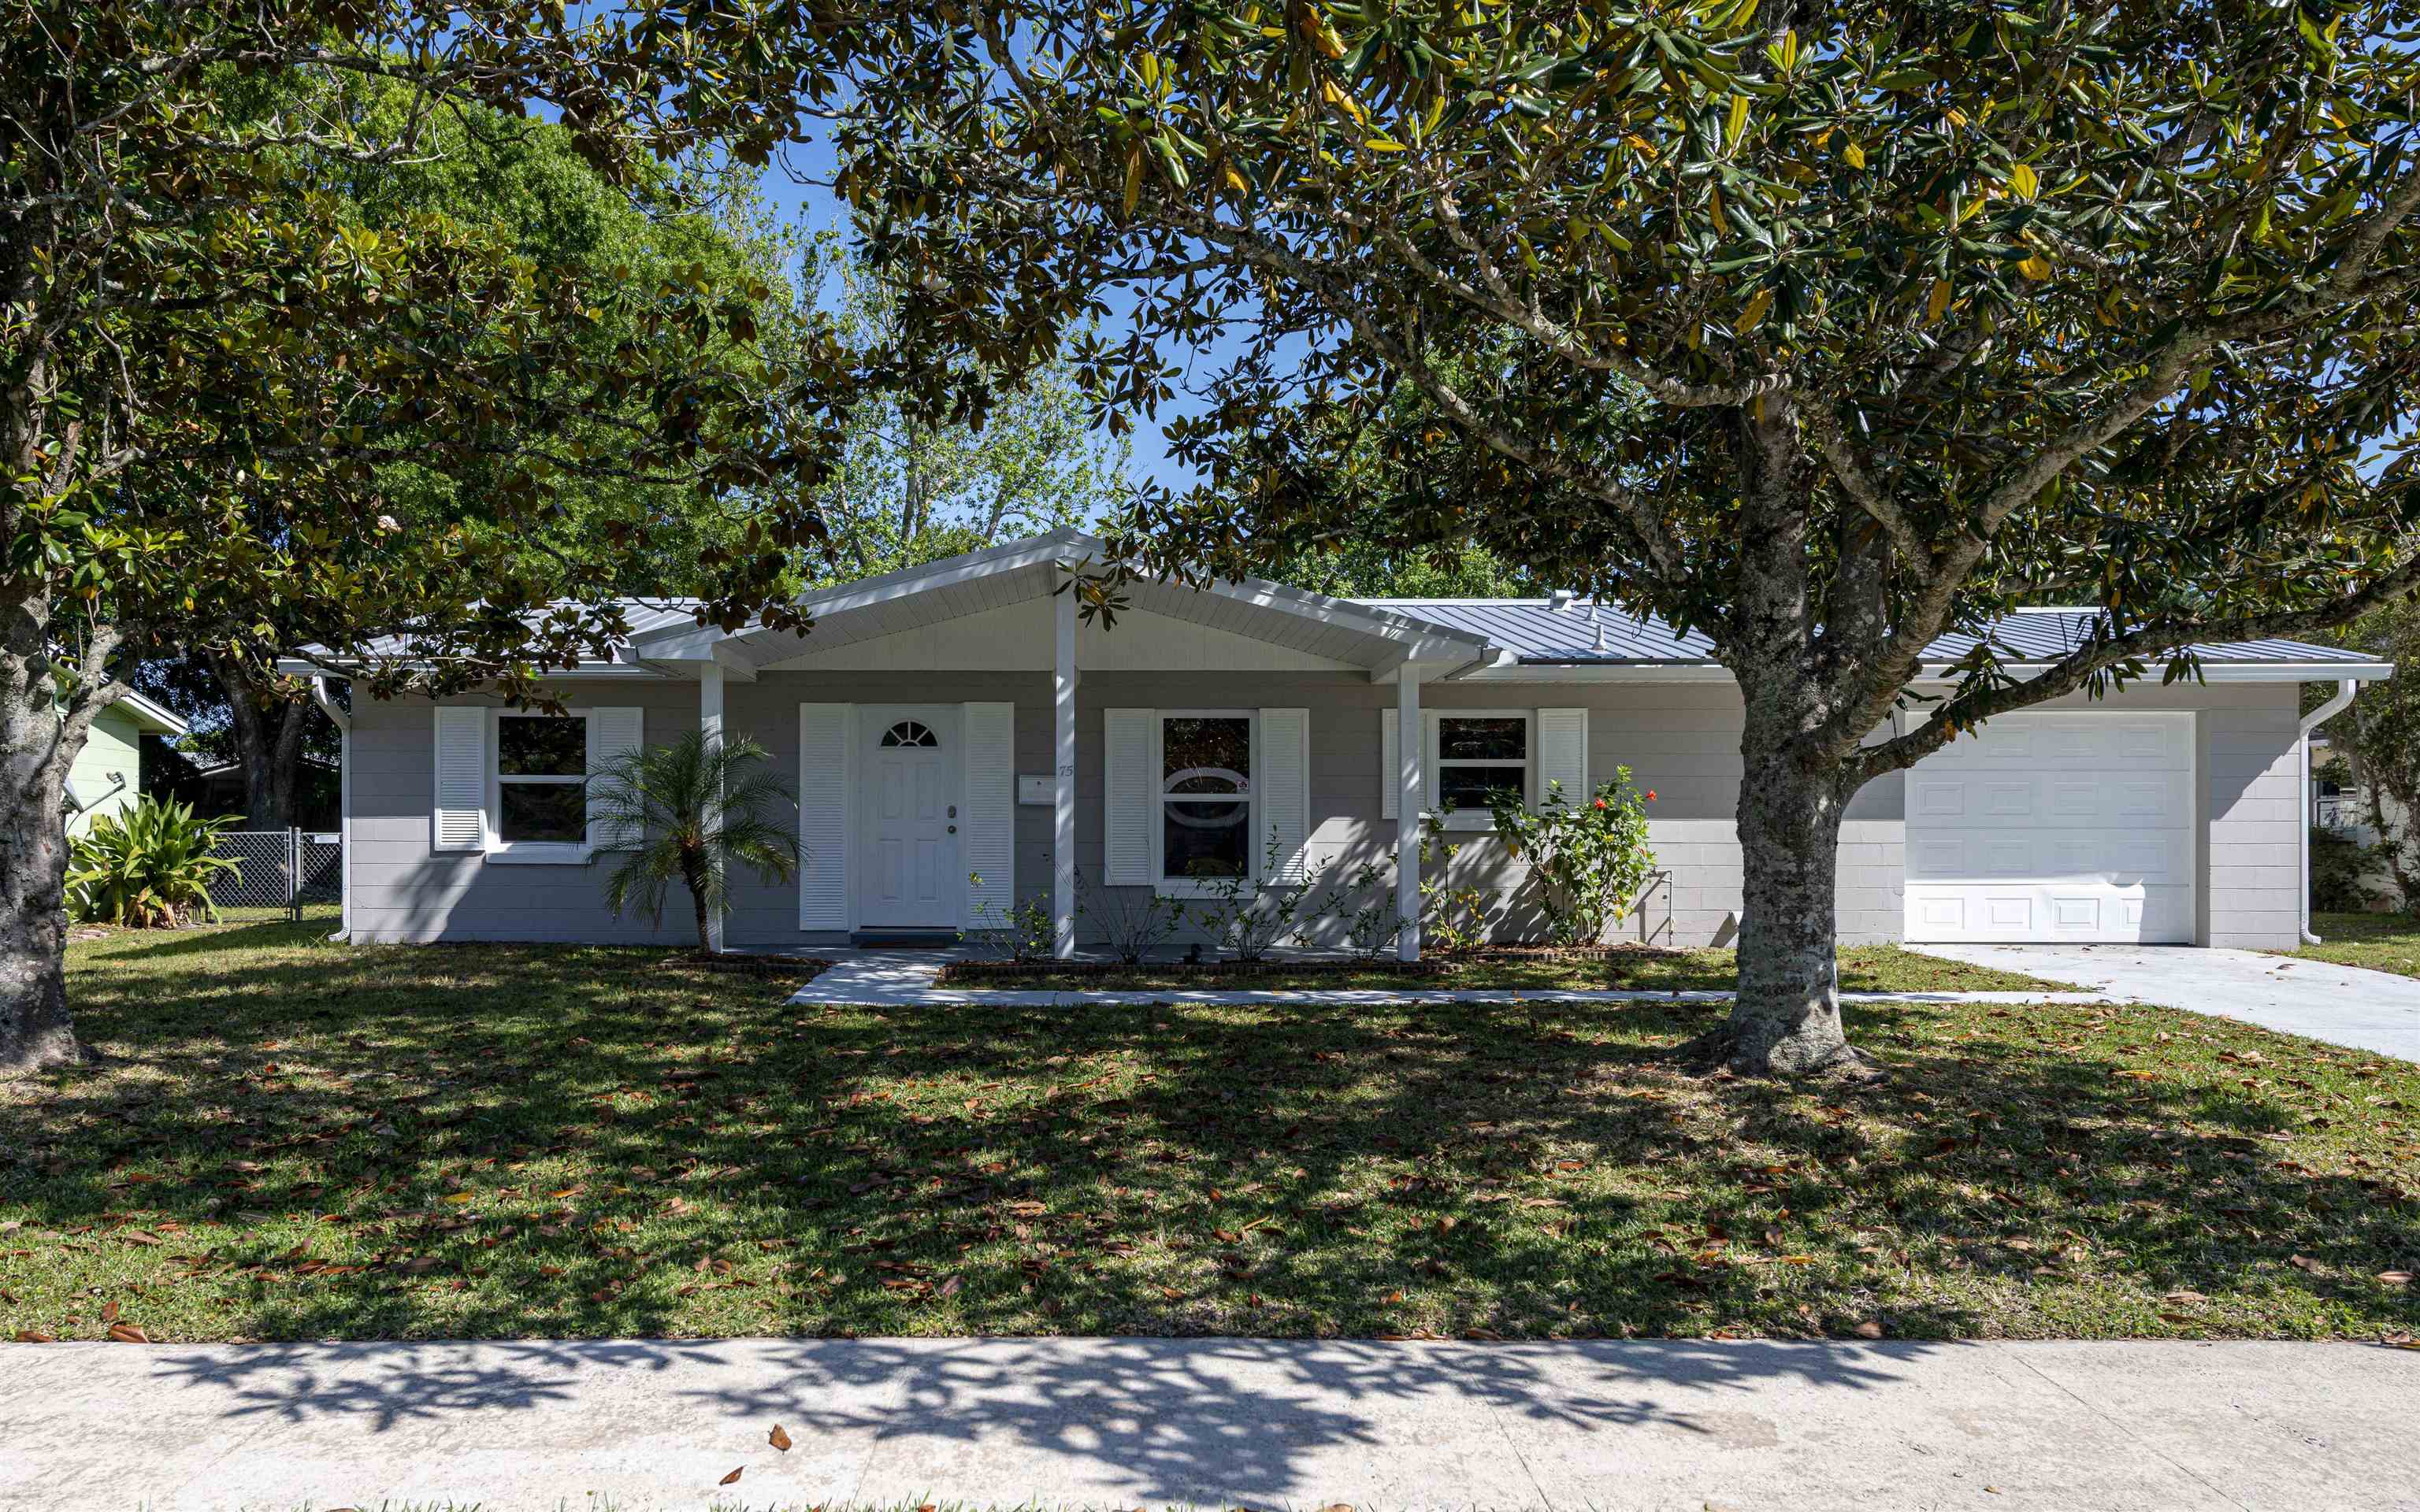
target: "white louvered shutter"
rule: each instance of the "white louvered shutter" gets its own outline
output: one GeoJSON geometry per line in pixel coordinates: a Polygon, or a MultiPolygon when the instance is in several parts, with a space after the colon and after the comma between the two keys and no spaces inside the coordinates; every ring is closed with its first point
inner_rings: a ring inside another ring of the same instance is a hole
{"type": "Polygon", "coordinates": [[[485,803],[488,787],[486,739],[490,712],[483,707],[444,706],[434,709],[434,780],[431,849],[440,852],[464,852],[484,850],[486,835],[485,803]]]}
{"type": "Polygon", "coordinates": [[[598,779],[609,764],[644,745],[644,709],[634,706],[609,706],[585,709],[588,773],[587,840],[591,849],[631,849],[643,844],[644,835],[640,827],[609,825],[603,814],[601,797],[610,785],[598,779]]]}
{"type": "Polygon", "coordinates": [[[1254,852],[1275,849],[1275,872],[1264,881],[1287,886],[1303,881],[1309,829],[1308,773],[1309,758],[1308,709],[1296,708],[1264,708],[1259,710],[1260,770],[1255,782],[1261,804],[1261,832],[1254,840],[1254,852]]]}
{"type": "Polygon", "coordinates": [[[800,844],[799,926],[801,930],[844,930],[848,928],[849,843],[848,802],[852,706],[845,703],[800,703],[799,712],[799,840],[800,844]]]}
{"type": "Polygon", "coordinates": [[[1005,928],[1016,899],[1014,867],[1015,791],[1013,702],[968,702],[963,705],[963,742],[965,810],[960,828],[962,867],[969,874],[965,922],[973,927],[1005,928]]]}
{"type": "Polygon", "coordinates": [[[1155,709],[1111,708],[1104,711],[1104,882],[1113,886],[1151,886],[1152,831],[1158,819],[1160,783],[1156,764],[1158,715],[1155,709]]]}
{"type": "MultiPolygon", "coordinates": [[[[1381,750],[1381,816],[1389,820],[1400,816],[1400,795],[1402,788],[1400,720],[1399,710],[1381,710],[1382,729],[1381,750]]],[[[1427,792],[1427,769],[1424,764],[1419,772],[1419,788],[1422,811],[1431,807],[1427,792]]]]}
{"type": "Polygon", "coordinates": [[[1584,708],[1540,708],[1534,712],[1537,745],[1538,798],[1542,803],[1551,785],[1559,782],[1565,805],[1579,806],[1589,802],[1594,793],[1589,779],[1588,711],[1584,708]]]}

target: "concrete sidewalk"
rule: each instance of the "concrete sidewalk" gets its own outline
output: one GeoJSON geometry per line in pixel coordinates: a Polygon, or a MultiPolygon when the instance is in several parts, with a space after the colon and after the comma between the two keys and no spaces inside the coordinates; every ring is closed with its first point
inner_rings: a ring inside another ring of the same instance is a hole
{"type": "MultiPolygon", "coordinates": [[[[1269,990],[1138,989],[1082,991],[943,987],[937,984],[941,968],[962,955],[953,951],[831,952],[835,963],[792,994],[790,1003],[866,1006],[987,1005],[1016,1007],[1049,1007],[1080,1004],[1243,1004],[1285,1003],[1343,1006],[1440,1002],[1497,1002],[1519,1001],[1618,1003],[1643,1001],[1728,1002],[1737,995],[1730,990],[1427,989],[1277,989],[1269,990]]],[[[2016,1004],[2045,1002],[2099,1003],[2116,1000],[2099,992],[1843,992],[1843,1001],[1964,1002],[2016,1004]]]]}
{"type": "Polygon", "coordinates": [[[627,1341],[287,1346],[0,1345],[0,1505],[9,1512],[463,1504],[489,1509],[807,1506],[845,1503],[1084,1505],[1647,1508],[2349,1509],[2420,1507],[2420,1352],[2350,1344],[1617,1342],[1514,1345],[1135,1339],[627,1341]],[[767,1443],[777,1425],[794,1444],[785,1454],[767,1443]]]}

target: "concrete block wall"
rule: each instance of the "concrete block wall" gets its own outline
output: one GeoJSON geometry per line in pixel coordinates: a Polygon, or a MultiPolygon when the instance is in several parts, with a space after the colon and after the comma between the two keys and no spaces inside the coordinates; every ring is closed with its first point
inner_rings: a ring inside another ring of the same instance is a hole
{"type": "MultiPolygon", "coordinates": [[[[602,903],[603,867],[504,865],[429,849],[434,731],[427,701],[366,702],[355,715],[352,881],[355,927],[362,938],[586,940],[683,943],[692,934],[685,904],[675,899],[660,927],[612,916],[602,903]]],[[[1741,903],[1741,860],[1733,818],[1742,777],[1740,697],[1728,684],[1443,684],[1422,688],[1426,709],[1588,707],[1591,780],[1604,783],[1626,764],[1637,787],[1653,792],[1651,839],[1670,881],[1621,933],[1683,946],[1730,943],[1741,903]]],[[[1311,858],[1341,880],[1365,856],[1391,869],[1395,822],[1382,817],[1379,730],[1395,691],[1344,671],[1085,672],[1078,696],[1077,865],[1089,880],[1101,874],[1102,711],[1110,707],[1310,709],[1311,858]]],[[[2296,696],[2293,685],[2140,688],[2123,695],[2130,706],[2198,710],[2202,856],[2199,936],[2205,943],[2283,949],[2298,929],[2296,696]]],[[[795,793],[799,702],[926,703],[1012,702],[1018,771],[1047,774],[1054,764],[1047,672],[768,672],[726,687],[726,728],[765,747],[776,781],[795,793]]],[[[1892,774],[1858,794],[1844,823],[1838,874],[1840,935],[1852,944],[1902,938],[1903,779],[1892,774]]],[[[641,705],[650,743],[668,741],[696,726],[697,686],[664,680],[585,680],[566,688],[572,703],[641,705]]],[[[800,945],[796,889],[737,877],[725,938],[737,945],[800,945]]],[[[1014,856],[1020,898],[1047,901],[1051,871],[1048,807],[1017,806],[1014,856]]],[[[1517,886],[1520,871],[1485,834],[1466,834],[1453,873],[1498,888],[1517,886]]],[[[1328,919],[1314,937],[1336,938],[1342,920],[1328,919]]]]}

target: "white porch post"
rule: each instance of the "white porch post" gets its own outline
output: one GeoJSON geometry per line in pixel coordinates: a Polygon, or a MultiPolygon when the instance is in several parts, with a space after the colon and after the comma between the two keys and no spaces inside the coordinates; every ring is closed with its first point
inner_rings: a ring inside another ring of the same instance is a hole
{"type": "Polygon", "coordinates": [[[1407,964],[1420,959],[1419,913],[1419,839],[1423,791],[1419,771],[1425,744],[1420,707],[1419,678],[1415,665],[1407,661],[1398,670],[1398,762],[1397,909],[1399,920],[1398,956],[1407,964]]]}
{"type": "Polygon", "coordinates": [[[1076,872],[1076,715],[1078,617],[1073,583],[1066,583],[1054,598],[1054,765],[1052,854],[1053,955],[1059,959],[1071,959],[1075,950],[1076,872]]]}
{"type": "MultiPolygon", "coordinates": [[[[709,756],[719,754],[722,748],[724,717],[724,669],[718,664],[707,662],[700,668],[700,729],[705,747],[709,756]]],[[[723,921],[721,910],[718,907],[709,913],[706,921],[706,949],[720,953],[723,948],[723,921]]],[[[719,826],[721,789],[718,781],[716,796],[716,810],[709,823],[719,826]]]]}

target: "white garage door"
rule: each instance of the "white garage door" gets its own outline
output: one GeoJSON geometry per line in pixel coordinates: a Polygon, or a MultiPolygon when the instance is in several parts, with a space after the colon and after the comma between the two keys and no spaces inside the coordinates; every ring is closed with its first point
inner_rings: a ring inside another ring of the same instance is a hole
{"type": "Polygon", "coordinates": [[[2189,943],[2195,934],[2192,716],[2084,713],[2003,716],[1910,769],[1907,779],[1905,927],[1910,941],[2189,943]]]}

